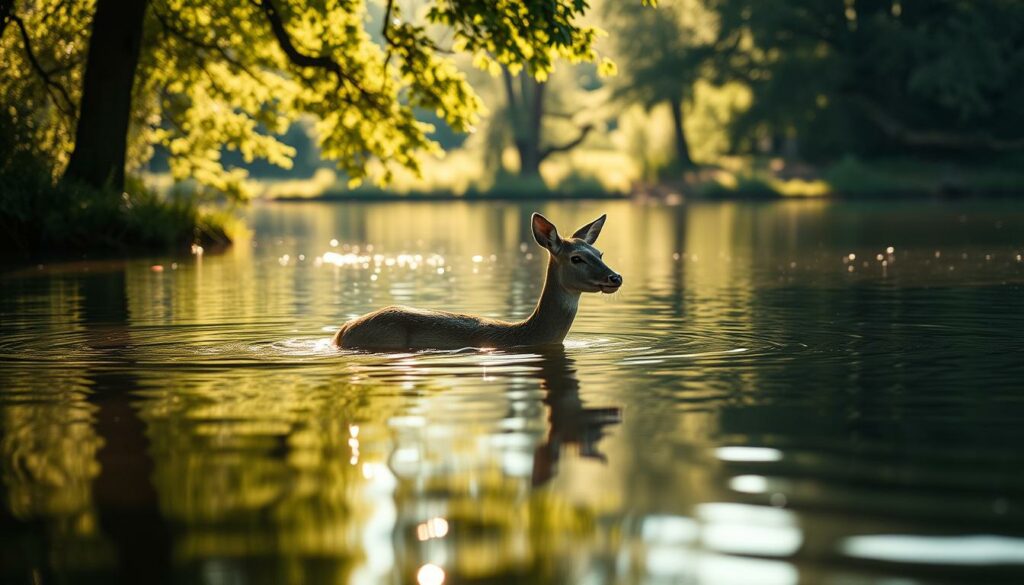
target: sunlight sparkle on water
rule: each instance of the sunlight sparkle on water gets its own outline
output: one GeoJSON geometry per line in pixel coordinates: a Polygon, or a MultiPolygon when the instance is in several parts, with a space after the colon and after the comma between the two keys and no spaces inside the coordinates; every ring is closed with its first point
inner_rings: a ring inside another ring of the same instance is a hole
{"type": "Polygon", "coordinates": [[[422,566],[417,573],[417,581],[419,585],[441,585],[444,583],[446,575],[443,569],[436,565],[428,563],[422,566]]]}
{"type": "Polygon", "coordinates": [[[729,483],[731,489],[742,493],[759,494],[766,492],[768,484],[767,480],[764,476],[754,475],[740,475],[732,478],[729,483]]]}
{"type": "Polygon", "coordinates": [[[934,536],[888,534],[851,536],[842,541],[839,548],[844,555],[857,558],[894,562],[951,565],[1024,564],[1024,539],[994,535],[934,536]]]}
{"type": "Polygon", "coordinates": [[[746,462],[772,462],[781,460],[783,456],[781,451],[771,448],[739,446],[718,447],[715,451],[716,457],[723,461],[746,462]]]}
{"type": "MultiPolygon", "coordinates": [[[[358,253],[359,247],[354,247],[353,251],[341,253],[329,251],[320,256],[318,264],[328,264],[340,267],[355,267],[369,270],[372,265],[375,272],[379,272],[381,266],[407,268],[415,271],[422,265],[443,268],[445,264],[445,258],[437,254],[432,254],[425,256],[421,254],[409,254],[405,253],[394,255],[375,254],[371,255],[358,253]]],[[[368,252],[371,247],[367,246],[368,252]]]]}
{"type": "Polygon", "coordinates": [[[798,550],[803,540],[802,533],[785,514],[774,510],[747,506],[736,507],[719,504],[714,504],[702,509],[704,517],[700,520],[681,516],[649,516],[642,521],[640,536],[645,547],[644,564],[647,572],[658,577],[672,578],[672,582],[690,582],[764,584],[790,585],[797,582],[795,571],[790,564],[764,559],[747,559],[713,551],[724,549],[741,553],[775,556],[784,556],[798,550]]]}
{"type": "Polygon", "coordinates": [[[417,538],[421,541],[425,541],[430,539],[441,538],[445,537],[448,533],[449,527],[447,520],[441,517],[434,517],[422,523],[417,526],[417,538]]]}

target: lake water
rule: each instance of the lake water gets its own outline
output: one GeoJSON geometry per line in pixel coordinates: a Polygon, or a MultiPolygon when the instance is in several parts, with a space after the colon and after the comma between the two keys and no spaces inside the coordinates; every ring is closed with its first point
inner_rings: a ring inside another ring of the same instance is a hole
{"type": "Polygon", "coordinates": [[[337,324],[392,302],[517,319],[530,313],[540,289],[545,257],[527,230],[532,205],[436,203],[254,205],[246,214],[250,234],[225,253],[50,265],[10,271],[0,277],[0,582],[182,583],[736,583],[740,584],[1022,582],[1024,560],[1024,205],[1007,203],[834,203],[808,201],[664,206],[617,202],[551,203],[538,207],[566,233],[603,212],[610,216],[597,246],[626,282],[617,295],[586,295],[563,351],[475,351],[386,354],[339,352],[328,345],[337,324]]]}

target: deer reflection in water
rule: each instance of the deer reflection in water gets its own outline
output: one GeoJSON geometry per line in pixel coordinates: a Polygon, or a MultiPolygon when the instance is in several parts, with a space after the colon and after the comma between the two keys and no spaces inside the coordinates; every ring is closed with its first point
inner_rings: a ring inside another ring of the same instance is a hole
{"type": "Polygon", "coordinates": [[[561,348],[555,348],[542,355],[540,378],[541,387],[546,393],[543,401],[549,408],[549,427],[546,440],[535,449],[532,476],[533,487],[543,485],[557,473],[557,467],[563,448],[576,447],[581,457],[593,458],[606,463],[607,458],[599,449],[598,445],[608,426],[622,423],[621,407],[586,407],[580,395],[580,385],[572,358],[561,348]]]}
{"type": "Polygon", "coordinates": [[[511,357],[519,364],[537,366],[524,378],[521,368],[503,375],[491,373],[492,381],[504,382],[508,404],[503,423],[490,427],[490,441],[465,441],[464,427],[445,434],[443,418],[435,424],[402,429],[395,434],[395,447],[388,464],[398,483],[393,497],[398,516],[391,535],[397,574],[412,581],[420,568],[443,559],[449,581],[486,578],[489,582],[561,582],[562,561],[600,537],[594,523],[601,511],[594,502],[574,501],[560,488],[550,485],[572,455],[606,462],[600,443],[611,427],[622,422],[621,408],[615,406],[589,407],[581,394],[581,384],[575,359],[560,346],[511,357]],[[546,425],[540,426],[540,404],[547,406],[546,425]],[[435,537],[437,525],[443,521],[444,537],[435,537]],[[407,459],[396,454],[418,452],[419,458],[407,459]],[[534,392],[538,387],[542,392],[539,402],[534,392]]]}

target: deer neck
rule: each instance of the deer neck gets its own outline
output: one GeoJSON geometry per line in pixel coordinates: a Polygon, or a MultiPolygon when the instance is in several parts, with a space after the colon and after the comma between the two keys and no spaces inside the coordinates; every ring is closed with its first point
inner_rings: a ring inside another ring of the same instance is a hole
{"type": "Polygon", "coordinates": [[[581,293],[567,290],[561,283],[554,260],[550,258],[542,292],[534,311],[522,324],[522,329],[529,343],[559,343],[563,341],[569,330],[576,315],[581,293]]]}

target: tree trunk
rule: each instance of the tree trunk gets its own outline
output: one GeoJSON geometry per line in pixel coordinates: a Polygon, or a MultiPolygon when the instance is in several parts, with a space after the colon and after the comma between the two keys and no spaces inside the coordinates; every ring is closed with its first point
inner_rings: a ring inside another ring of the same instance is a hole
{"type": "Polygon", "coordinates": [[[142,41],[144,17],[149,0],[97,0],[82,89],[82,95],[74,148],[64,177],[98,188],[109,187],[120,192],[124,186],[127,137],[131,110],[132,90],[142,41]]]}
{"type": "Polygon", "coordinates": [[[544,92],[546,84],[535,80],[529,76],[523,73],[524,97],[531,88],[532,94],[529,100],[523,99],[529,109],[526,118],[528,125],[526,131],[525,149],[520,151],[521,157],[521,175],[525,177],[540,177],[539,167],[542,160],[541,150],[542,124],[544,113],[544,92]]]}
{"type": "Polygon", "coordinates": [[[542,159],[541,142],[545,84],[536,81],[526,73],[519,73],[519,95],[516,97],[516,88],[510,73],[504,71],[509,119],[512,129],[513,141],[520,160],[519,177],[540,177],[539,167],[542,159]]]}
{"type": "Polygon", "coordinates": [[[683,123],[682,100],[678,99],[671,99],[670,103],[673,119],[674,141],[677,161],[679,166],[684,169],[692,168],[694,164],[691,157],[683,123]]]}

